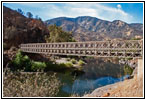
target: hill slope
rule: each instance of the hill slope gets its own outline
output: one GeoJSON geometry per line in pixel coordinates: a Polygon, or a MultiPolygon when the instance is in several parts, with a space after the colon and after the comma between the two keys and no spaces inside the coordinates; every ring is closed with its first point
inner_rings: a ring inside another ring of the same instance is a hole
{"type": "Polygon", "coordinates": [[[16,11],[14,10],[12,10],[4,6],[3,9],[3,37],[4,43],[7,47],[16,46],[16,48],[19,44],[24,43],[40,42],[44,42],[45,40],[44,41],[44,36],[45,34],[49,34],[47,27],[42,21],[30,18],[27,18],[16,11]]]}
{"type": "Polygon", "coordinates": [[[142,36],[143,32],[143,25],[141,24],[128,24],[122,21],[118,20],[116,20],[112,22],[107,21],[99,19],[94,17],[86,16],[79,16],[81,17],[74,18],[60,17],[45,21],[48,25],[57,24],[55,25],[60,26],[66,31],[72,31],[74,36],[76,40],[81,41],[86,41],[103,40],[112,39],[116,38],[131,39],[133,37],[138,36],[142,36]]]}

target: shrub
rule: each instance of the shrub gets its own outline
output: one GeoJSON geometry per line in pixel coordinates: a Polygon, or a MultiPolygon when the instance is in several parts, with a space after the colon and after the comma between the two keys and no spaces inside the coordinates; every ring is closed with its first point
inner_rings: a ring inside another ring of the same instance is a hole
{"type": "Polygon", "coordinates": [[[34,71],[41,71],[45,69],[46,68],[46,64],[44,62],[40,62],[32,61],[31,69],[34,71]]]}
{"type": "Polygon", "coordinates": [[[26,68],[23,70],[27,71],[31,71],[31,66],[32,62],[28,56],[26,54],[23,58],[23,60],[24,66],[22,66],[26,68]]]}
{"type": "Polygon", "coordinates": [[[61,63],[58,65],[59,69],[63,69],[67,67],[66,66],[64,63],[61,63]]]}
{"type": "Polygon", "coordinates": [[[64,66],[69,67],[73,67],[73,64],[70,62],[68,62],[64,64],[66,65],[64,66]]]}
{"type": "Polygon", "coordinates": [[[127,60],[132,60],[134,58],[129,57],[127,58],[125,59],[127,60]]]}
{"type": "Polygon", "coordinates": [[[141,38],[137,38],[133,37],[135,38],[131,38],[131,40],[141,40],[141,38]]]}
{"type": "Polygon", "coordinates": [[[19,66],[23,65],[22,64],[22,61],[23,57],[20,50],[19,52],[18,50],[18,54],[17,52],[16,56],[14,60],[14,64],[18,65],[19,66]]]}
{"type": "Polygon", "coordinates": [[[81,66],[85,64],[85,62],[81,60],[79,60],[78,65],[81,66]]]}
{"type": "Polygon", "coordinates": [[[76,64],[76,60],[75,59],[71,59],[72,64],[76,64]]]}
{"type": "Polygon", "coordinates": [[[20,70],[24,69],[25,70],[31,67],[31,61],[29,57],[27,56],[23,56],[20,50],[17,52],[15,59],[12,61],[13,68],[17,70],[20,69],[20,70]]]}
{"type": "Polygon", "coordinates": [[[133,70],[130,66],[126,65],[124,67],[124,72],[126,76],[127,74],[130,75],[132,74],[133,70]]]}
{"type": "Polygon", "coordinates": [[[45,69],[46,68],[46,64],[43,62],[36,62],[31,60],[26,54],[24,57],[19,49],[18,53],[17,53],[15,58],[12,62],[13,70],[17,70],[32,71],[40,71],[45,69]]]}
{"type": "Polygon", "coordinates": [[[70,58],[67,58],[66,61],[70,61],[70,58]]]}
{"type": "Polygon", "coordinates": [[[50,61],[46,63],[46,66],[45,71],[51,71],[49,70],[57,71],[61,71],[65,69],[66,67],[67,66],[63,63],[59,64],[54,64],[52,63],[54,62],[50,61]]]}

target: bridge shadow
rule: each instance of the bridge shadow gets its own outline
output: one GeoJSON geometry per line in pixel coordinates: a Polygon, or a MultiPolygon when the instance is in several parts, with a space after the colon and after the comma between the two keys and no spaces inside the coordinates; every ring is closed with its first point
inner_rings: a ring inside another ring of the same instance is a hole
{"type": "Polygon", "coordinates": [[[84,77],[90,78],[94,78],[106,76],[110,76],[115,77],[115,78],[120,77],[124,75],[124,65],[120,65],[118,62],[117,60],[116,62],[117,59],[110,58],[110,61],[109,58],[86,58],[85,60],[87,64],[83,67],[83,69],[85,73],[84,77]]]}

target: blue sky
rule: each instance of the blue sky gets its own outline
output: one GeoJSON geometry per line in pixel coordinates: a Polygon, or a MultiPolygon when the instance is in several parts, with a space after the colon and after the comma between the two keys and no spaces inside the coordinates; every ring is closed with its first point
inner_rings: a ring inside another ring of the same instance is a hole
{"type": "Polygon", "coordinates": [[[43,21],[54,18],[59,17],[72,17],[74,18],[80,16],[89,16],[96,17],[100,19],[111,21],[116,20],[120,20],[124,21],[128,23],[143,23],[143,3],[91,3],[77,3],[73,2],[75,3],[4,3],[4,5],[12,9],[17,10],[18,8],[22,9],[25,13],[27,12],[31,12],[34,16],[35,17],[37,15],[42,18],[43,21]]]}

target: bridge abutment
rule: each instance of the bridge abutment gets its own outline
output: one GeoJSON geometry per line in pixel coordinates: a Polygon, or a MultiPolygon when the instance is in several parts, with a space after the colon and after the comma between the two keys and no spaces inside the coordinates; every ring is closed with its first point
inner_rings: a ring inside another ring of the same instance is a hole
{"type": "Polygon", "coordinates": [[[143,66],[144,68],[143,63],[143,59],[138,59],[138,66],[137,73],[137,77],[139,77],[143,76],[144,72],[144,70],[143,66]]]}

